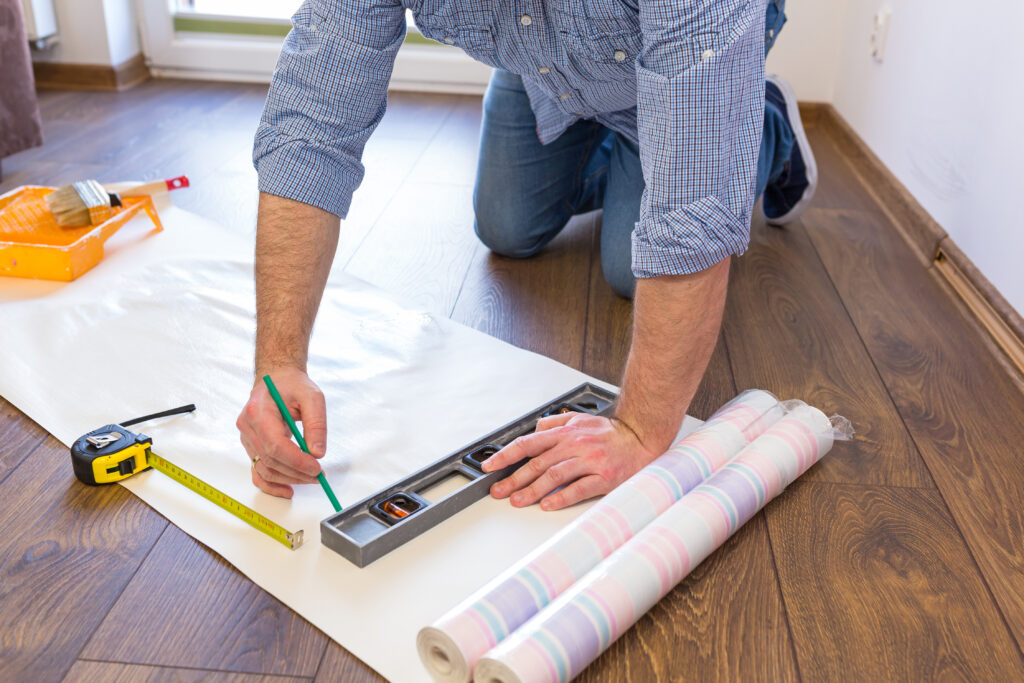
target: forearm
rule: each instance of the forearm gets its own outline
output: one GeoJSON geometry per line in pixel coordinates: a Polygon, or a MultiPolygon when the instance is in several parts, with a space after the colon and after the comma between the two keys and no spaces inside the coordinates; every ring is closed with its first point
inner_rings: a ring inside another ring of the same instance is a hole
{"type": "Polygon", "coordinates": [[[260,193],[255,258],[255,276],[257,323],[255,369],[258,374],[275,367],[290,366],[305,370],[307,361],[310,335],[338,243],[339,219],[326,211],[295,201],[260,193]]]}
{"type": "Polygon", "coordinates": [[[649,452],[661,454],[670,446],[707,367],[719,333],[728,285],[729,258],[693,275],[665,276],[638,280],[635,297],[633,335],[616,416],[632,430],[649,452]]]}

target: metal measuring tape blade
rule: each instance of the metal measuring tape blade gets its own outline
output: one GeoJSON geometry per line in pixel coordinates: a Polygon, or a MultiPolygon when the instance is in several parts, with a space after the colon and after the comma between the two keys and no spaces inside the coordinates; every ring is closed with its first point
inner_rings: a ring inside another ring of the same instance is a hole
{"type": "Polygon", "coordinates": [[[321,521],[321,542],[359,567],[365,566],[444,521],[487,495],[491,485],[515,471],[522,463],[517,463],[497,472],[483,473],[482,462],[518,437],[534,431],[539,418],[572,412],[606,415],[612,411],[617,394],[587,382],[478,440],[345,509],[321,521]],[[453,478],[465,480],[462,485],[431,502],[429,492],[453,478]]]}
{"type": "Polygon", "coordinates": [[[194,404],[117,424],[110,424],[92,431],[76,440],[71,448],[72,466],[77,479],[89,485],[101,485],[119,482],[139,472],[151,469],[157,470],[281,543],[292,549],[298,548],[303,543],[303,531],[291,532],[152,451],[152,438],[131,431],[125,427],[148,420],[195,410],[194,404]]]}

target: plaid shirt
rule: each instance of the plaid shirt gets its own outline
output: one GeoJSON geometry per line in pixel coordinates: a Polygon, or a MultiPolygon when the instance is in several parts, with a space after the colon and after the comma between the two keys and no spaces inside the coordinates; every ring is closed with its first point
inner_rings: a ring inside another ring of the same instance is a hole
{"type": "Polygon", "coordinates": [[[579,118],[594,119],[638,144],[646,185],[633,238],[633,270],[638,277],[697,272],[747,248],[764,106],[765,0],[306,0],[296,14],[275,70],[263,116],[255,138],[254,157],[261,191],[306,203],[344,217],[365,170],[360,161],[365,142],[383,116],[394,58],[405,37],[405,9],[409,8],[424,36],[462,48],[476,60],[521,75],[536,116],[539,140],[550,143],[579,118]]]}

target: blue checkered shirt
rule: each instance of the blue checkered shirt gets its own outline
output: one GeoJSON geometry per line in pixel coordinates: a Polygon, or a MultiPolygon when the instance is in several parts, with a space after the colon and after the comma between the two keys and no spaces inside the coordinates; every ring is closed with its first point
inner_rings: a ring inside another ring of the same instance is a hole
{"type": "Polygon", "coordinates": [[[429,38],[460,47],[477,61],[521,75],[535,115],[539,140],[548,144],[580,118],[594,119],[638,144],[646,186],[633,236],[633,272],[639,277],[697,272],[747,248],[764,106],[765,0],[306,0],[296,14],[276,68],[253,150],[261,191],[316,206],[344,218],[364,172],[360,159],[366,141],[383,116],[394,58],[406,35],[405,9],[410,9],[421,32],[429,38]]]}

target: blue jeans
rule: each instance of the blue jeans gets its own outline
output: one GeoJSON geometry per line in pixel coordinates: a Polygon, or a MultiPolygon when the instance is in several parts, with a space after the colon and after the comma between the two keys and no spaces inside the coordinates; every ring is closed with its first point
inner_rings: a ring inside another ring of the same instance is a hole
{"type": "MultiPolygon", "coordinates": [[[[543,146],[537,137],[536,121],[520,76],[496,69],[484,97],[480,153],[474,194],[475,230],[482,242],[495,253],[520,259],[535,255],[560,232],[573,215],[603,208],[600,250],[603,275],[615,293],[630,299],[636,286],[631,263],[631,235],[639,216],[640,202],[645,186],[637,145],[595,121],[577,121],[552,143],[543,146]]],[[[766,102],[763,132],[758,162],[757,197],[780,175],[793,147],[793,134],[784,116],[774,105],[766,102]]],[[[766,55],[785,21],[784,0],[769,0],[766,18],[766,55]]]]}

